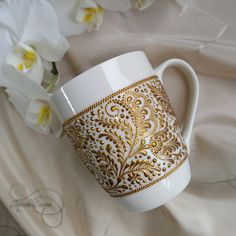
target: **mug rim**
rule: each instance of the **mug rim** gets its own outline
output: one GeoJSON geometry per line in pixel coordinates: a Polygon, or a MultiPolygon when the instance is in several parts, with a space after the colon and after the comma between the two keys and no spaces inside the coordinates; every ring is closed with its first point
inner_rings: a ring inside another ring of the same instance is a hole
{"type": "Polygon", "coordinates": [[[140,50],[134,50],[136,51],[132,51],[125,53],[119,55],[108,59],[101,62],[82,72],[74,77],[58,88],[52,93],[52,97],[58,93],[61,89],[62,88],[69,87],[73,80],[74,81],[76,79],[80,79],[80,77],[81,77],[93,70],[94,70],[104,64],[109,63],[114,60],[117,60],[118,58],[125,57],[131,54],[135,54],[140,53],[144,55],[146,58],[146,55],[144,51],[140,50]]]}

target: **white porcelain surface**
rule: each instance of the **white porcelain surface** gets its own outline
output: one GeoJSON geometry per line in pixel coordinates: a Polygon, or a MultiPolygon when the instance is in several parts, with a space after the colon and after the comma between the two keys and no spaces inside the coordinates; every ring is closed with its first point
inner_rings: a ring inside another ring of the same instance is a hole
{"type": "Polygon", "coordinates": [[[60,115],[63,121],[73,116],[87,107],[91,105],[114,92],[135,82],[147,77],[155,74],[154,70],[143,51],[136,51],[130,53],[124,54],[120,56],[113,58],[98,65],[79,75],[67,83],[58,90],[53,94],[52,99],[54,101],[60,115]]]}
{"type": "Polygon", "coordinates": [[[117,199],[123,206],[132,211],[143,212],[150,210],[159,206],[167,202],[176,196],[185,189],[190,181],[191,177],[191,173],[188,159],[186,159],[184,163],[174,172],[159,182],[139,192],[126,196],[118,198],[117,199]]]}
{"type": "MultiPolygon", "coordinates": [[[[114,92],[142,79],[155,75],[162,81],[162,75],[165,69],[170,66],[175,66],[180,68],[185,74],[189,83],[190,95],[189,104],[186,115],[185,124],[183,130],[183,137],[187,144],[189,151],[190,138],[198,100],[198,95],[199,91],[197,77],[191,66],[182,60],[178,59],[171,59],[165,62],[155,69],[154,70],[143,51],[135,51],[111,59],[98,65],[79,75],[59,89],[53,94],[52,99],[62,120],[65,121],[82,111],[82,110],[114,92]]],[[[133,194],[123,197],[115,198],[127,208],[134,211],[146,211],[158,207],[177,195],[179,193],[186,187],[190,180],[191,176],[188,158],[179,168],[167,177],[152,186],[133,194]]]]}

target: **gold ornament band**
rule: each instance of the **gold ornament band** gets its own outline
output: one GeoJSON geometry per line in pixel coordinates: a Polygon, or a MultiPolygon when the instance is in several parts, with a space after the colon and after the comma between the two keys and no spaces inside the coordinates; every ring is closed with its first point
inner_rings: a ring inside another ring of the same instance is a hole
{"type": "Polygon", "coordinates": [[[180,129],[173,110],[171,106],[168,98],[160,81],[155,75],[137,82],[114,93],[82,111],[64,123],[64,128],[67,135],[88,169],[101,185],[111,196],[116,197],[123,196],[134,193],[151,186],[171,174],[184,162],[187,157],[187,149],[182,139],[180,129]]]}

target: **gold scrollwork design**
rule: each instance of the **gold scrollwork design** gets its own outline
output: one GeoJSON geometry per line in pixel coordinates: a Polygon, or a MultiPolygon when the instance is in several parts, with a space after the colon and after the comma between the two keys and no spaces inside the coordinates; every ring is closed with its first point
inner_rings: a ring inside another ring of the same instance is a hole
{"type": "Polygon", "coordinates": [[[113,197],[122,196],[137,192],[154,184],[167,176],[177,169],[184,161],[187,156],[187,149],[182,139],[178,123],[167,96],[160,81],[156,76],[152,76],[116,92],[81,112],[76,116],[65,122],[64,127],[66,133],[81,157],[88,169],[101,185],[113,197]]]}

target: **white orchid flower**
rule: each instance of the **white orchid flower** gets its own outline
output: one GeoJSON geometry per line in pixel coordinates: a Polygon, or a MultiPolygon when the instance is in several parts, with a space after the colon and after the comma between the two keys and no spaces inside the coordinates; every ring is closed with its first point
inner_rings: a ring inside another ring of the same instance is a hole
{"type": "Polygon", "coordinates": [[[103,11],[105,10],[94,1],[92,0],[82,0],[79,2],[79,6],[76,15],[76,19],[78,22],[86,25],[86,29],[88,32],[92,30],[98,30],[100,27],[102,23],[103,19],[103,11]]]}
{"type": "Polygon", "coordinates": [[[9,97],[9,99],[25,122],[27,126],[40,133],[45,134],[53,133],[60,134],[62,128],[61,123],[59,119],[54,110],[54,107],[50,100],[50,94],[48,94],[42,86],[27,78],[26,74],[18,72],[12,65],[6,65],[3,69],[3,76],[7,76],[8,80],[5,80],[3,86],[7,88],[5,90],[9,97]]]}
{"type": "Polygon", "coordinates": [[[6,57],[6,63],[10,65],[13,65],[19,72],[26,73],[29,78],[33,80],[39,84],[41,84],[43,79],[44,69],[42,59],[40,56],[33,47],[26,44],[20,43],[17,44],[12,46],[12,47],[9,51],[6,57]]]}
{"type": "MultiPolygon", "coordinates": [[[[13,65],[15,69],[21,73],[26,74],[28,78],[39,84],[42,84],[45,70],[45,63],[57,61],[62,58],[69,47],[67,40],[60,33],[56,15],[54,10],[46,0],[4,0],[0,6],[0,29],[7,31],[10,36],[7,40],[1,43],[1,50],[3,49],[5,53],[1,53],[0,66],[6,63],[6,64],[13,65]]],[[[53,74],[51,75],[53,83],[57,83],[53,74]]]]}
{"type": "Polygon", "coordinates": [[[137,10],[138,8],[141,12],[142,11],[147,8],[151,6],[153,4],[154,0],[136,0],[136,3],[135,3],[137,10]]]}
{"type": "Polygon", "coordinates": [[[63,34],[67,36],[76,35],[80,34],[86,31],[94,30],[98,30],[102,24],[103,18],[103,14],[104,10],[117,11],[126,11],[130,9],[131,5],[130,0],[66,0],[68,1],[62,0],[48,0],[54,8],[58,17],[60,27],[63,34]]]}

